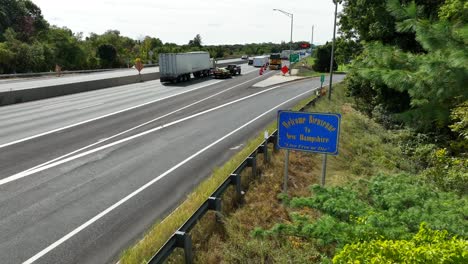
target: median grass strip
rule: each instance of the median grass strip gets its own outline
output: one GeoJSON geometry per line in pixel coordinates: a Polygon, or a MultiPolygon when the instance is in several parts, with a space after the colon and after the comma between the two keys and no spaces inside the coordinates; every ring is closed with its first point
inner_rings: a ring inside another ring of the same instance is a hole
{"type": "MultiPolygon", "coordinates": [[[[185,201],[163,220],[156,223],[136,245],[124,251],[121,257],[120,263],[124,264],[135,263],[142,263],[148,261],[179,227],[186,221],[217,188],[264,140],[263,131],[259,136],[249,141],[244,149],[234,155],[234,157],[220,168],[215,169],[212,175],[203,182],[189,195],[185,201]]],[[[315,98],[315,95],[303,100],[291,110],[298,110],[315,98]]],[[[271,134],[276,128],[276,121],[266,128],[271,134]]]]}

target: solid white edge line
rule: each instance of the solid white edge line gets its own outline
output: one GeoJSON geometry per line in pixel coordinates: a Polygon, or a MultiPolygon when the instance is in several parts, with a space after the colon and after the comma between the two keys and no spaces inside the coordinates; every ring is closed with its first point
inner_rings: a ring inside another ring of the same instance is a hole
{"type": "Polygon", "coordinates": [[[103,211],[61,238],[27,260],[22,264],[30,264],[37,260],[49,252],[69,239],[95,222],[119,206],[138,194],[175,170],[188,162],[199,155],[230,136],[267,114],[285,104],[299,97],[309,93],[313,92],[313,90],[309,90],[294,97],[270,109],[253,119],[222,137],[179,163],[160,175],[136,190],[131,193],[103,211]]]}
{"type": "Polygon", "coordinates": [[[161,119],[175,113],[185,109],[202,102],[221,94],[231,90],[247,83],[261,77],[260,76],[248,81],[244,82],[233,86],[225,90],[219,92],[210,96],[190,104],[166,114],[153,119],[134,127],[121,132],[106,138],[98,140],[99,141],[83,147],[53,159],[23,171],[24,172],[30,171],[44,166],[53,162],[57,161],[84,150],[119,136],[144,126],[161,119]]]}
{"type": "Polygon", "coordinates": [[[247,99],[267,92],[278,88],[282,86],[276,86],[271,88],[270,88],[229,102],[206,110],[171,122],[157,127],[114,142],[81,153],[49,164],[41,167],[20,172],[13,175],[0,180],[0,186],[8,183],[31,175],[62,164],[88,155],[114,146],[118,144],[126,142],[133,139],[138,138],[161,129],[166,128],[179,123],[216,110],[230,105],[247,99]]]}

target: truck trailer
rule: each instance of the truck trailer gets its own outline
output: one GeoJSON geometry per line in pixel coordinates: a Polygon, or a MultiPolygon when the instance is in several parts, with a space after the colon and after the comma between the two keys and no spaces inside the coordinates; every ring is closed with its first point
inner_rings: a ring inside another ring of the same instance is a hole
{"type": "Polygon", "coordinates": [[[193,74],[195,78],[210,76],[211,63],[210,60],[209,53],[205,52],[190,52],[186,53],[163,53],[159,54],[159,62],[160,82],[170,82],[175,83],[180,82],[187,81],[191,79],[191,74],[193,74]]]}
{"type": "Polygon", "coordinates": [[[260,67],[267,66],[269,63],[269,56],[263,55],[265,56],[257,56],[253,58],[253,66],[256,67],[260,67]]]}

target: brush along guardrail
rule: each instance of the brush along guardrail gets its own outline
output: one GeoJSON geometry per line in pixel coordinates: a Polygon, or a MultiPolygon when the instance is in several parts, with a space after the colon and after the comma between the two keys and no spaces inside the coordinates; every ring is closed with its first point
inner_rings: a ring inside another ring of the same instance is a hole
{"type": "MultiPolygon", "coordinates": [[[[236,187],[236,199],[241,204],[242,200],[241,173],[249,166],[252,170],[252,177],[257,178],[257,155],[264,153],[264,163],[269,163],[268,150],[268,143],[273,143],[274,151],[278,151],[276,142],[277,142],[278,131],[276,129],[272,134],[259,145],[232,173],[195,212],[166,242],[149,261],[148,264],[159,264],[164,262],[176,248],[182,248],[184,251],[185,263],[189,264],[193,263],[192,239],[189,233],[200,219],[209,211],[221,212],[221,197],[231,185],[236,187]]],[[[300,109],[299,111],[304,111],[305,108],[315,104],[320,97],[316,97],[300,109]]]]}

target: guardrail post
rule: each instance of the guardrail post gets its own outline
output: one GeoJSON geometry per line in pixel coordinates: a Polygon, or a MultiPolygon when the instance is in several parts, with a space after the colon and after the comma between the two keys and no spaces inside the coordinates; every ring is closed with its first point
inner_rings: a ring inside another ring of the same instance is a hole
{"type": "Polygon", "coordinates": [[[253,156],[247,158],[249,162],[249,165],[252,169],[252,177],[255,178],[256,178],[257,175],[256,156],[257,155],[253,156]]]}
{"type": "Polygon", "coordinates": [[[193,261],[192,240],[190,234],[186,233],[187,232],[176,231],[174,235],[176,238],[176,247],[179,247],[184,249],[185,263],[187,264],[191,264],[194,262],[193,261]]]}
{"type": "Polygon", "coordinates": [[[237,201],[241,204],[243,203],[243,199],[241,182],[241,178],[240,174],[232,174],[230,175],[231,179],[231,184],[235,185],[236,191],[236,197],[237,201]]]}
{"type": "Polygon", "coordinates": [[[268,139],[266,139],[263,145],[264,153],[264,164],[268,164],[269,163],[268,148],[268,139]]]}
{"type": "Polygon", "coordinates": [[[265,164],[269,163],[268,150],[268,144],[270,136],[269,135],[267,130],[265,130],[264,133],[264,141],[263,146],[264,160],[264,164],[265,164]]]}
{"type": "Polygon", "coordinates": [[[222,217],[221,210],[221,199],[216,197],[209,197],[208,200],[208,210],[212,210],[215,211],[216,220],[217,222],[221,222],[221,215],[222,217]]]}
{"type": "Polygon", "coordinates": [[[272,134],[270,138],[272,143],[273,143],[273,149],[274,153],[278,153],[279,151],[279,149],[277,143],[278,133],[276,132],[273,134],[272,134]]]}

